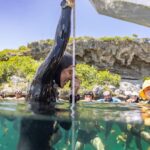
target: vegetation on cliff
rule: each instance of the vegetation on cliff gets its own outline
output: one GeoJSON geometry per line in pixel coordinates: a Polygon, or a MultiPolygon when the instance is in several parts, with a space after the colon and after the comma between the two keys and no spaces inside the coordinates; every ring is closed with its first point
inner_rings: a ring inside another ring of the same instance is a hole
{"type": "MultiPolygon", "coordinates": [[[[54,41],[49,39],[47,40],[43,40],[35,42],[28,44],[28,46],[21,46],[17,49],[14,50],[10,49],[6,49],[2,51],[0,51],[0,84],[9,82],[11,76],[15,75],[22,78],[26,79],[27,81],[31,81],[38,67],[42,62],[42,60],[47,54],[52,47],[54,41]],[[41,59],[35,59],[34,55],[39,55],[38,57],[41,59]],[[41,53],[38,52],[40,51],[41,53]]],[[[81,84],[82,88],[90,89],[95,85],[97,84],[102,85],[108,85],[110,84],[115,86],[119,85],[121,78],[119,75],[110,73],[108,70],[100,71],[95,67],[87,64],[78,64],[76,68],[77,76],[81,79],[82,83],[81,84]]],[[[125,42],[124,44],[127,45],[126,42],[131,42],[136,40],[138,35],[134,35],[130,37],[117,37],[119,36],[113,37],[105,37],[99,38],[83,37],[79,37],[75,40],[81,40],[81,45],[83,40],[84,41],[91,39],[95,40],[102,41],[104,42],[104,46],[106,46],[106,43],[109,42],[113,44],[119,44],[125,42]]],[[[73,38],[70,38],[69,43],[72,43],[73,38]]],[[[84,63],[86,62],[81,62],[84,63]]]]}
{"type": "MultiPolygon", "coordinates": [[[[37,61],[32,58],[33,57],[27,56],[17,55],[22,52],[18,50],[6,50],[1,52],[0,53],[0,59],[1,57],[0,64],[0,84],[9,82],[10,78],[14,75],[25,79],[28,81],[31,81],[38,67],[41,63],[41,61],[37,61]],[[11,52],[11,56],[10,54],[11,52]]],[[[97,84],[105,85],[106,84],[111,84],[116,86],[119,84],[120,80],[121,79],[119,75],[115,74],[112,74],[108,71],[98,71],[95,67],[85,64],[78,64],[76,68],[77,75],[81,80],[82,81],[81,86],[84,89],[91,89],[97,84]]]]}
{"type": "Polygon", "coordinates": [[[31,80],[33,78],[33,74],[34,75],[36,70],[40,63],[41,62],[38,62],[33,59],[29,56],[15,56],[10,58],[6,61],[0,61],[0,83],[8,82],[9,81],[11,76],[15,75],[26,79],[27,80],[31,80]]]}
{"type": "Polygon", "coordinates": [[[95,67],[85,64],[78,64],[76,68],[77,75],[81,80],[81,87],[85,88],[83,89],[87,89],[91,90],[95,85],[111,85],[118,86],[120,82],[121,78],[121,76],[117,74],[110,73],[110,72],[106,70],[104,71],[98,71],[95,67]]]}

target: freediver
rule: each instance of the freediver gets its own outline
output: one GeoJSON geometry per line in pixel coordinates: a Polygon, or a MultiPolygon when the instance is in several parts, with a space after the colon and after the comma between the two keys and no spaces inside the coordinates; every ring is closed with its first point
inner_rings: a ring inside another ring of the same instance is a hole
{"type": "MultiPolygon", "coordinates": [[[[72,57],[69,53],[64,53],[70,36],[71,18],[71,11],[74,4],[74,0],[62,0],[61,5],[62,10],[60,19],[57,28],[56,32],[54,45],[52,51],[48,55],[45,60],[38,69],[32,82],[28,92],[27,99],[31,106],[31,110],[36,114],[43,114],[47,116],[55,115],[57,111],[52,103],[56,101],[58,96],[57,87],[63,88],[68,81],[72,79],[72,67],[73,69],[72,61],[72,57]]],[[[55,125],[55,121],[51,120],[41,120],[29,118],[23,118],[21,122],[20,135],[18,147],[18,150],[48,150],[53,149],[53,145],[50,145],[50,141],[52,136],[58,131],[58,127],[55,125]]],[[[56,122],[63,128],[67,130],[71,129],[71,122],[56,122]]],[[[75,81],[75,91],[79,90],[80,82],[77,78],[75,81]]],[[[75,96],[75,100],[77,100],[76,98],[75,96]]]]}

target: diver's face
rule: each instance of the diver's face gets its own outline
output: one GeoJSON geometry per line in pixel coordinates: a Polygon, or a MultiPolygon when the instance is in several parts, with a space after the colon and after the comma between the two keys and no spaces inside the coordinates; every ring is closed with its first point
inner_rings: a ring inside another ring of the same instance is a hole
{"type": "Polygon", "coordinates": [[[112,97],[111,95],[104,95],[105,102],[106,101],[110,101],[112,97]]]}
{"type": "Polygon", "coordinates": [[[144,92],[147,99],[150,100],[150,87],[149,87],[145,89],[144,92]]]}
{"type": "Polygon", "coordinates": [[[60,77],[60,85],[62,89],[66,83],[70,80],[72,79],[72,65],[69,66],[69,67],[62,70],[60,77]]]}

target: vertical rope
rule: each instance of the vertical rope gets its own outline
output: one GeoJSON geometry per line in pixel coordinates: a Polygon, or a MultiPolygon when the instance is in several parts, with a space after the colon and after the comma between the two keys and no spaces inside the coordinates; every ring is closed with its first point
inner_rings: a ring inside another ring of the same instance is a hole
{"type": "Polygon", "coordinates": [[[75,109],[74,111],[75,105],[75,52],[76,46],[75,48],[76,44],[76,39],[75,41],[76,35],[76,5],[74,1],[73,14],[73,53],[72,51],[73,59],[73,66],[72,81],[72,102],[71,109],[72,125],[72,150],[75,150],[75,109]]]}
{"type": "Polygon", "coordinates": [[[76,35],[76,10],[75,5],[74,3],[73,12],[73,53],[72,51],[73,58],[73,67],[72,82],[72,108],[74,108],[75,104],[75,52],[76,46],[75,48],[76,44],[76,39],[75,41],[76,35]]]}

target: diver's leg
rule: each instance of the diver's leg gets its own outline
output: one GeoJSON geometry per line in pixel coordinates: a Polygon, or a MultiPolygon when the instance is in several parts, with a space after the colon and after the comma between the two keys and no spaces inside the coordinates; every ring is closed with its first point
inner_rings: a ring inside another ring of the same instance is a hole
{"type": "Polygon", "coordinates": [[[143,150],[142,147],[141,141],[141,137],[135,137],[135,142],[137,146],[137,150],[143,150]]]}
{"type": "Polygon", "coordinates": [[[106,132],[105,130],[105,139],[107,140],[108,137],[111,131],[113,124],[113,122],[111,121],[106,121],[105,128],[106,132]]]}
{"type": "Polygon", "coordinates": [[[103,144],[101,139],[99,138],[101,137],[95,137],[95,138],[91,140],[91,143],[96,150],[104,150],[105,148],[104,149],[104,144],[103,144]]]}
{"type": "Polygon", "coordinates": [[[52,149],[52,145],[49,143],[51,137],[55,131],[53,127],[54,122],[52,121],[47,120],[43,120],[29,119],[23,118],[21,122],[20,134],[18,146],[17,150],[47,150],[52,149]]]}
{"type": "Polygon", "coordinates": [[[78,141],[77,141],[75,146],[75,150],[83,150],[84,148],[84,144],[82,142],[78,141]]]}
{"type": "Polygon", "coordinates": [[[53,126],[54,126],[53,129],[54,127],[54,131],[50,139],[50,143],[49,141],[50,145],[54,145],[59,142],[62,138],[62,133],[57,122],[55,122],[53,126]]]}
{"type": "Polygon", "coordinates": [[[133,136],[131,132],[128,132],[127,135],[126,143],[125,144],[125,148],[123,149],[127,150],[131,147],[130,146],[133,136]]]}

